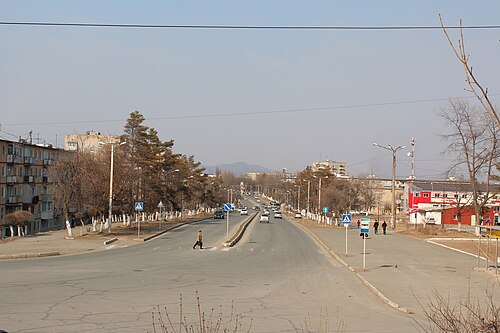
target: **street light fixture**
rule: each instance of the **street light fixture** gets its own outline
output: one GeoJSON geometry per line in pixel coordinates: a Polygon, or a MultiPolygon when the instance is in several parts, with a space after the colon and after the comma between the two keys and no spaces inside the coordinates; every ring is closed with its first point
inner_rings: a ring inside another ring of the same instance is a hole
{"type": "Polygon", "coordinates": [[[396,204],[395,187],[396,165],[396,153],[398,150],[406,148],[406,146],[401,146],[401,145],[395,148],[394,149],[391,145],[383,146],[376,143],[373,143],[374,146],[382,148],[388,150],[392,152],[392,190],[391,211],[391,228],[395,230],[396,214],[396,209],[395,211],[396,204]]]}
{"type": "Polygon", "coordinates": [[[120,145],[120,146],[125,144],[127,142],[99,142],[100,145],[104,145],[108,144],[111,145],[111,149],[110,168],[110,176],[109,197],[109,209],[108,214],[109,218],[108,229],[108,233],[111,233],[112,229],[112,206],[113,184],[113,179],[114,151],[114,147],[116,144],[120,145]]]}

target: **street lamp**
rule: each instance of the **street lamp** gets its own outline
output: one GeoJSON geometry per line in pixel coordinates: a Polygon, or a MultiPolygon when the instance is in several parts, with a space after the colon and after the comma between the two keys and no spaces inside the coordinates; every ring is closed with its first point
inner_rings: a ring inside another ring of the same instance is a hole
{"type": "Polygon", "coordinates": [[[322,181],[323,177],[325,179],[329,178],[329,176],[319,177],[313,175],[314,178],[319,178],[318,198],[318,209],[320,213],[322,212],[321,205],[321,191],[322,181]]]}
{"type": "Polygon", "coordinates": [[[309,214],[310,210],[310,187],[311,181],[309,180],[303,179],[303,181],[307,181],[307,214],[309,214]]]}
{"type": "Polygon", "coordinates": [[[383,146],[376,143],[373,143],[374,146],[382,148],[388,150],[392,152],[392,190],[391,211],[391,228],[395,230],[396,210],[395,211],[396,204],[395,187],[396,165],[396,153],[399,149],[403,149],[407,147],[405,146],[401,146],[401,145],[395,148],[394,149],[391,145],[383,146]]]}
{"type": "Polygon", "coordinates": [[[111,150],[110,171],[110,176],[109,197],[109,209],[108,213],[109,217],[108,229],[108,233],[111,233],[112,229],[112,204],[113,182],[113,176],[114,154],[114,147],[116,144],[120,145],[120,146],[125,144],[127,142],[122,142],[118,143],[114,142],[99,142],[100,145],[104,145],[108,144],[111,145],[111,150]]]}

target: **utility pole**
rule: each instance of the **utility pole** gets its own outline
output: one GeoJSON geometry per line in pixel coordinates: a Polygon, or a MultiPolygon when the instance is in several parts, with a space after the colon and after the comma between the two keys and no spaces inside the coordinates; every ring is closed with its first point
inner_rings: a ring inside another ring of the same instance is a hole
{"type": "Polygon", "coordinates": [[[392,190],[391,211],[391,228],[395,230],[396,218],[396,208],[395,210],[396,204],[395,186],[396,166],[396,153],[399,149],[403,149],[407,147],[405,146],[399,146],[396,148],[394,148],[390,145],[386,146],[382,146],[376,143],[373,143],[374,146],[382,148],[388,150],[392,152],[392,190]]]}

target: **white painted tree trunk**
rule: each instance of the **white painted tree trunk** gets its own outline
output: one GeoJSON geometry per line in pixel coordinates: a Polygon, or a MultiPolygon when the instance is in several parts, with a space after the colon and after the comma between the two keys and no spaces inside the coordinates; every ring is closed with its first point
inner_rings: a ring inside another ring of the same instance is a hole
{"type": "Polygon", "coordinates": [[[11,237],[14,237],[15,235],[15,231],[13,230],[15,230],[13,226],[8,226],[10,227],[10,231],[11,237]]]}
{"type": "Polygon", "coordinates": [[[95,232],[97,231],[97,219],[94,217],[92,217],[92,231],[95,232]]]}

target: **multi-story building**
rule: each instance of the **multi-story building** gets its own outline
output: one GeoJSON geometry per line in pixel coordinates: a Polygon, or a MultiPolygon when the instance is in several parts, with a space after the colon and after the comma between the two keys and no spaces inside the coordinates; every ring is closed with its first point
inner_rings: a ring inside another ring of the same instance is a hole
{"type": "Polygon", "coordinates": [[[59,156],[60,150],[46,145],[36,145],[24,141],[16,142],[0,139],[0,238],[8,237],[12,233],[6,223],[6,216],[18,210],[30,211],[33,215],[26,227],[29,233],[61,227],[54,217],[54,196],[51,190],[51,180],[46,169],[59,156]]]}
{"type": "Polygon", "coordinates": [[[120,143],[120,136],[103,135],[99,132],[89,131],[85,134],[73,134],[65,135],[64,146],[64,150],[72,151],[87,152],[93,152],[98,151],[101,147],[101,143],[120,143]]]}
{"type": "Polygon", "coordinates": [[[347,163],[345,162],[339,162],[326,160],[326,161],[313,162],[311,168],[311,170],[315,172],[318,171],[325,170],[329,170],[331,174],[332,174],[338,177],[342,177],[343,178],[348,177],[347,172],[347,163]]]}

